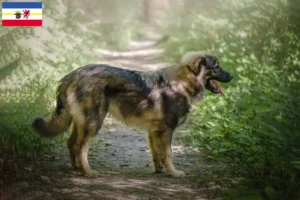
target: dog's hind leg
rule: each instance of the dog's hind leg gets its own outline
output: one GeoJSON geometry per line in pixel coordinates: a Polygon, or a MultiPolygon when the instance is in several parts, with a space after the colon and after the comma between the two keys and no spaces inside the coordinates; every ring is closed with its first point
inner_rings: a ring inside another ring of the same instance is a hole
{"type": "Polygon", "coordinates": [[[91,169],[89,165],[88,158],[88,154],[90,143],[94,137],[97,132],[94,126],[97,126],[93,123],[91,123],[86,126],[88,126],[86,131],[85,133],[83,128],[79,131],[83,133],[81,138],[79,139],[80,143],[80,150],[79,150],[77,155],[81,169],[83,172],[85,176],[92,177],[96,177],[98,174],[98,172],[91,169]],[[95,130],[92,130],[93,129],[95,130]]]}
{"type": "Polygon", "coordinates": [[[89,165],[88,158],[88,153],[90,145],[90,143],[100,129],[102,125],[103,120],[89,120],[89,122],[83,126],[79,127],[78,130],[77,144],[79,144],[80,148],[77,152],[77,156],[81,170],[82,170],[85,176],[91,177],[95,177],[98,175],[97,171],[92,170],[89,165]]]}
{"type": "Polygon", "coordinates": [[[90,168],[88,160],[88,154],[90,143],[100,129],[105,118],[108,110],[107,99],[103,96],[89,96],[87,95],[79,101],[81,102],[75,101],[69,104],[71,114],[72,114],[74,126],[73,132],[68,142],[68,146],[74,150],[70,152],[70,157],[73,165],[73,163],[80,168],[85,176],[91,177],[95,177],[99,174],[90,168]]]}
{"type": "Polygon", "coordinates": [[[93,106],[85,107],[84,109],[84,113],[86,121],[86,123],[78,130],[79,136],[77,141],[79,142],[81,148],[80,149],[78,153],[78,157],[80,166],[85,176],[91,177],[95,177],[99,174],[98,173],[90,168],[88,160],[88,154],[90,143],[100,129],[108,111],[108,106],[107,99],[103,96],[104,97],[100,98],[99,102],[93,102],[91,105],[93,106]]]}
{"type": "MultiPolygon", "coordinates": [[[[151,153],[160,159],[162,164],[164,165],[166,173],[170,174],[174,177],[181,177],[185,175],[184,171],[179,171],[175,169],[175,168],[172,161],[172,151],[171,146],[173,131],[171,130],[158,130],[150,133],[153,140],[153,147],[152,151],[155,154],[151,153]]],[[[156,161],[158,165],[159,163],[160,165],[160,161],[156,161]]]]}
{"type": "Polygon", "coordinates": [[[69,138],[67,143],[69,152],[69,154],[72,166],[76,169],[78,169],[80,168],[78,159],[76,155],[76,152],[79,151],[79,145],[76,145],[78,134],[77,129],[74,123],[73,128],[70,138],[69,138]]]}

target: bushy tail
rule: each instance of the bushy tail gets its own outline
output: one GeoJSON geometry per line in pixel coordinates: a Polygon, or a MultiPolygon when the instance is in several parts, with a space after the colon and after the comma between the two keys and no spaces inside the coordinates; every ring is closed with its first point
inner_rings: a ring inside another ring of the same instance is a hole
{"type": "Polygon", "coordinates": [[[72,121],[72,118],[65,106],[65,101],[61,97],[59,94],[57,97],[57,106],[54,112],[50,118],[51,119],[43,118],[37,118],[33,121],[32,126],[32,127],[41,137],[48,138],[52,138],[62,133],[68,129],[72,121]]]}

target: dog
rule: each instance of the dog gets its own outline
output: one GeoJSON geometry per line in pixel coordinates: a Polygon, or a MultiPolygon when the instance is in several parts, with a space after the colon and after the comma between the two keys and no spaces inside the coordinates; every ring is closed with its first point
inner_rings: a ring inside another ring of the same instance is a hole
{"type": "Polygon", "coordinates": [[[172,152],[171,145],[173,133],[176,127],[184,123],[193,104],[204,97],[205,90],[211,91],[212,93],[224,95],[224,92],[216,81],[227,83],[231,81],[233,76],[221,68],[218,58],[216,56],[203,52],[190,52],[185,54],[179,64],[171,67],[167,67],[159,70],[143,72],[129,70],[102,64],[90,64],[79,68],[69,73],[60,80],[57,90],[57,104],[55,110],[50,118],[36,118],[32,124],[33,129],[42,137],[51,138],[65,131],[73,124],[72,133],[67,143],[72,166],[81,170],[85,176],[91,177],[95,177],[99,174],[90,168],[88,160],[88,152],[90,143],[100,129],[105,118],[108,112],[118,120],[129,126],[141,129],[147,131],[148,135],[148,144],[151,151],[154,171],[158,173],[166,173],[174,177],[181,177],[186,174],[182,171],[176,170],[172,161],[172,152]]]}

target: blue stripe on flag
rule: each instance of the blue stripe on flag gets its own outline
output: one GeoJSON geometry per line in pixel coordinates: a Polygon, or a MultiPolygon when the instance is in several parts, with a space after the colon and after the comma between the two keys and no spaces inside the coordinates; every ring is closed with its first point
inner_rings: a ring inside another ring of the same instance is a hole
{"type": "Polygon", "coordinates": [[[42,2],[2,2],[2,8],[4,9],[8,9],[8,8],[12,9],[17,8],[15,9],[28,8],[26,9],[34,8],[38,8],[42,9],[42,2]]]}

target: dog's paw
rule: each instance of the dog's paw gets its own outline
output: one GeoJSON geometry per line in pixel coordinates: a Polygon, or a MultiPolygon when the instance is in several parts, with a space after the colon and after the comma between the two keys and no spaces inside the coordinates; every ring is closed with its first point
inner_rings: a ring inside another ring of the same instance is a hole
{"type": "Polygon", "coordinates": [[[79,170],[81,168],[79,162],[77,158],[73,159],[75,160],[71,159],[71,162],[72,166],[75,170],[79,170]]]}
{"type": "Polygon", "coordinates": [[[99,176],[99,173],[98,172],[94,170],[92,170],[84,172],[84,175],[87,177],[95,178],[99,176]]]}
{"type": "Polygon", "coordinates": [[[165,170],[163,166],[159,167],[154,170],[154,173],[156,173],[160,174],[165,173],[165,170]]]}
{"type": "Polygon", "coordinates": [[[164,174],[166,172],[163,170],[155,170],[154,173],[157,174],[164,174]]]}
{"type": "Polygon", "coordinates": [[[185,175],[186,174],[182,171],[175,170],[175,171],[170,172],[169,174],[174,177],[184,177],[185,175]]]}
{"type": "Polygon", "coordinates": [[[77,163],[72,163],[72,166],[74,170],[79,170],[80,168],[79,164],[77,163]]]}

